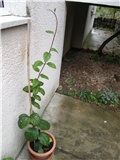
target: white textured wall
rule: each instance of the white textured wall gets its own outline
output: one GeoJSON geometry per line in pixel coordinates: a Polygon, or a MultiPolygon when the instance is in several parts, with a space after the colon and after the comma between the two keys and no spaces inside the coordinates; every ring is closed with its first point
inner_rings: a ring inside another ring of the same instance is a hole
{"type": "Polygon", "coordinates": [[[11,14],[21,16],[26,16],[26,0],[4,0],[4,2],[5,10],[6,10],[11,14]]]}
{"type": "Polygon", "coordinates": [[[88,10],[87,17],[86,21],[84,34],[83,41],[84,42],[87,36],[90,32],[92,30],[95,16],[96,8],[97,7],[93,6],[90,5],[88,10]]]}
{"type": "Polygon", "coordinates": [[[91,30],[93,25],[94,17],[95,16],[91,16],[91,14],[92,6],[89,6],[89,4],[83,3],[67,2],[67,14],[66,29],[65,33],[64,50],[64,55],[71,47],[78,48],[82,48],[83,46],[84,41],[86,38],[88,34],[91,30]]]}
{"type": "Polygon", "coordinates": [[[28,103],[27,96],[23,93],[22,89],[23,87],[26,83],[26,33],[27,35],[26,25],[17,27],[13,28],[10,28],[2,31],[1,35],[2,39],[2,45],[3,49],[2,54],[2,157],[12,156],[15,157],[18,152],[23,144],[24,138],[22,131],[18,128],[17,123],[18,117],[20,113],[27,112],[28,103]]]}
{"type": "MultiPolygon", "coordinates": [[[[54,1],[46,0],[44,1],[43,0],[36,2],[32,2],[28,1],[27,5],[31,18],[31,63],[32,65],[34,62],[33,58],[35,55],[36,59],[35,57],[36,60],[40,58],[42,58],[42,54],[46,51],[49,51],[52,39],[52,35],[45,33],[47,32],[44,31],[49,29],[54,31],[55,27],[55,18],[53,14],[49,11],[48,12],[49,9],[54,10],[55,7],[56,9],[56,13],[59,21],[57,34],[55,40],[55,42],[53,46],[54,47],[60,52],[58,53],[53,52],[51,61],[55,63],[57,67],[57,69],[52,69],[48,67],[47,66],[45,72],[48,76],[49,77],[49,81],[47,80],[45,80],[45,85],[44,87],[46,92],[46,96],[43,97],[41,104],[41,110],[37,112],[39,112],[42,113],[45,107],[51,99],[51,98],[54,94],[55,91],[59,85],[59,81],[61,65],[61,61],[63,52],[64,32],[65,30],[66,10],[65,1],[63,0],[58,0],[54,1]]],[[[35,72],[32,69],[31,76],[32,77],[35,72]]]]}
{"type": "Polygon", "coordinates": [[[64,45],[64,49],[63,53],[66,54],[69,50],[71,47],[72,34],[74,25],[74,21],[76,6],[78,4],[74,3],[68,3],[70,2],[66,3],[67,9],[66,25],[65,34],[64,45]]]}
{"type": "MultiPolygon", "coordinates": [[[[2,122],[2,142],[0,141],[2,144],[2,158],[10,156],[15,158],[22,146],[24,142],[24,135],[23,130],[20,130],[17,125],[18,116],[22,113],[28,113],[28,94],[24,93],[22,89],[27,83],[26,59],[26,38],[27,30],[26,25],[16,27],[7,29],[3,29],[1,34],[3,51],[2,52],[2,74],[3,72],[2,81],[2,122]]],[[[31,39],[30,43],[31,47],[31,65],[37,60],[42,57],[42,53],[49,50],[50,44],[51,44],[52,36],[45,33],[45,30],[49,29],[53,30],[55,27],[55,19],[53,15],[46,9],[52,9],[57,8],[56,12],[58,17],[59,22],[57,35],[55,41],[54,46],[60,53],[53,53],[53,57],[51,61],[52,61],[56,64],[57,68],[56,70],[50,68],[46,68],[46,74],[48,74],[50,81],[45,80],[45,86],[46,96],[43,97],[41,104],[41,111],[37,110],[41,114],[48,103],[54,94],[55,91],[59,84],[59,79],[61,66],[61,62],[63,50],[63,46],[65,25],[66,14],[65,1],[61,0],[52,1],[48,0],[50,1],[27,2],[29,10],[31,17],[31,39]]],[[[31,78],[37,76],[36,72],[31,69],[31,78]]]]}
{"type": "Polygon", "coordinates": [[[1,30],[0,33],[0,158],[1,160],[2,152],[2,52],[1,39],[1,30]]]}

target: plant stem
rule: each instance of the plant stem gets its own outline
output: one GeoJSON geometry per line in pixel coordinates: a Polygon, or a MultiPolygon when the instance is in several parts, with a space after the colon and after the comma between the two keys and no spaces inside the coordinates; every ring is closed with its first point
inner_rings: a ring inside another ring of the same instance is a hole
{"type": "Polygon", "coordinates": [[[47,63],[44,63],[42,68],[39,73],[37,78],[38,80],[40,76],[46,64],[47,63]]]}
{"type": "Polygon", "coordinates": [[[32,114],[32,106],[31,97],[30,84],[30,19],[28,19],[28,23],[27,28],[28,31],[27,34],[28,32],[27,37],[27,73],[28,87],[29,96],[30,110],[30,114],[32,114]]]}
{"type": "Polygon", "coordinates": [[[51,11],[53,10],[48,10],[50,11],[54,14],[56,21],[56,26],[53,38],[49,51],[50,54],[51,50],[51,49],[53,45],[56,35],[58,26],[58,20],[56,15],[55,12],[51,11]]]}
{"type": "MultiPolygon", "coordinates": [[[[52,11],[52,10],[48,10],[54,14],[56,21],[56,26],[55,30],[51,44],[49,51],[50,54],[51,50],[51,49],[53,45],[56,35],[58,26],[58,20],[56,15],[55,12],[52,11]]],[[[46,61],[43,66],[38,75],[37,79],[39,79],[40,76],[46,64],[46,61]]]]}

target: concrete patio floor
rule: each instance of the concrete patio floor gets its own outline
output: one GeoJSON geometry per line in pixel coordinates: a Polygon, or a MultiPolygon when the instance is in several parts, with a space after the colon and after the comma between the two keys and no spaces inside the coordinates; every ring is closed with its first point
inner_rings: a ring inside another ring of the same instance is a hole
{"type": "MultiPolygon", "coordinates": [[[[106,111],[103,109],[92,104],[90,104],[56,93],[44,112],[42,116],[44,119],[48,120],[51,124],[51,128],[50,132],[53,133],[56,138],[57,142],[57,145],[55,153],[53,160],[120,160],[120,112],[116,113],[112,111],[106,111]]],[[[30,160],[30,159],[27,152],[26,146],[25,146],[22,152],[17,160],[30,160]]]]}
{"type": "MultiPolygon", "coordinates": [[[[83,48],[87,49],[88,48],[96,51],[105,40],[114,34],[114,32],[103,29],[99,29],[93,28],[92,31],[87,38],[87,39],[83,47],[83,48]]],[[[119,54],[120,54],[120,43],[117,38],[115,38],[107,44],[104,48],[103,51],[106,52],[111,52],[111,53],[113,52],[119,54]]]]}

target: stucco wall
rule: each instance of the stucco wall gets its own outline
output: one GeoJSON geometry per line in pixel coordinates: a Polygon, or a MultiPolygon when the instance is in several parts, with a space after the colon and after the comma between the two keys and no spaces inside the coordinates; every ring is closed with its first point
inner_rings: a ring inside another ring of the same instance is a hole
{"type": "MultiPolygon", "coordinates": [[[[27,2],[28,12],[30,13],[31,19],[31,44],[30,42],[31,49],[30,47],[31,53],[30,51],[31,57],[31,64],[35,63],[34,62],[33,60],[34,58],[32,57],[36,56],[36,60],[40,58],[42,58],[42,54],[46,51],[50,51],[49,50],[53,36],[49,34],[48,35],[45,31],[49,29],[54,31],[55,27],[55,18],[53,14],[49,11],[48,12],[49,9],[54,10],[54,8],[56,8],[56,12],[58,19],[58,29],[57,34],[55,40],[55,42],[53,46],[57,49],[59,53],[52,53],[52,57],[51,61],[55,63],[57,67],[57,69],[52,69],[48,67],[46,67],[45,72],[48,76],[49,77],[49,81],[45,80],[45,84],[44,89],[45,87],[46,96],[43,97],[41,103],[40,102],[41,107],[40,114],[42,113],[44,109],[51,99],[51,98],[54,94],[55,91],[59,85],[59,79],[60,75],[61,63],[63,51],[64,33],[65,29],[66,11],[65,2],[64,0],[48,1],[47,0],[43,2],[42,0],[38,2],[27,2]]],[[[37,74],[32,71],[31,73],[31,77],[35,74],[37,74]]]]}
{"type": "Polygon", "coordinates": [[[1,30],[0,33],[0,157],[1,159],[2,151],[2,52],[1,39],[1,30]]]}
{"type": "Polygon", "coordinates": [[[12,156],[15,157],[18,152],[23,144],[24,138],[22,131],[17,127],[17,123],[18,115],[21,113],[26,112],[26,114],[28,110],[27,107],[28,102],[27,97],[28,96],[24,94],[22,90],[23,86],[25,85],[27,81],[26,74],[26,36],[27,32],[26,25],[22,26],[21,26],[2,30],[1,34],[2,42],[2,94],[2,157],[12,156]]]}
{"type": "Polygon", "coordinates": [[[96,8],[97,7],[93,6],[90,5],[88,9],[87,17],[85,25],[85,28],[83,40],[82,46],[87,36],[91,31],[93,27],[94,20],[95,16],[96,8]]]}
{"type": "MultiPolygon", "coordinates": [[[[27,83],[26,57],[26,43],[27,28],[25,24],[21,26],[15,27],[2,30],[2,35],[1,33],[3,50],[2,53],[2,74],[3,72],[2,81],[2,123],[2,142],[0,141],[2,144],[2,158],[10,156],[15,158],[18,153],[23,145],[24,141],[24,132],[18,128],[17,123],[18,115],[22,113],[29,113],[28,106],[28,94],[24,93],[22,89],[27,83]]],[[[56,13],[58,17],[59,24],[58,27],[58,31],[55,40],[54,47],[60,52],[58,53],[53,52],[53,56],[51,61],[55,63],[57,67],[57,69],[46,68],[45,72],[48,76],[50,80],[48,81],[46,80],[44,81],[46,94],[40,103],[41,107],[41,111],[36,110],[41,114],[53,96],[55,91],[59,84],[59,79],[61,66],[61,62],[63,50],[64,33],[65,27],[66,11],[65,2],[64,0],[48,1],[42,1],[37,2],[35,1],[29,2],[28,0],[27,5],[31,18],[31,26],[30,43],[31,65],[37,60],[42,58],[42,53],[49,50],[50,44],[51,44],[52,36],[46,33],[45,30],[49,29],[54,31],[55,25],[55,18],[52,13],[47,10],[57,8],[56,13]]],[[[31,78],[38,75],[33,70],[31,66],[31,78]]]]}
{"type": "Polygon", "coordinates": [[[76,48],[82,48],[84,41],[86,38],[88,34],[91,30],[93,25],[94,17],[94,15],[91,15],[91,12],[93,8],[93,6],[89,6],[89,4],[83,3],[67,2],[67,14],[66,29],[65,33],[64,50],[64,55],[71,47],[76,48]]]}
{"type": "Polygon", "coordinates": [[[5,10],[9,13],[14,15],[25,16],[26,16],[26,0],[4,0],[4,2],[5,10]]]}
{"type": "Polygon", "coordinates": [[[71,46],[75,48],[81,48],[83,40],[84,35],[85,27],[87,16],[88,11],[89,7],[89,5],[87,4],[81,3],[77,3],[76,7],[75,11],[76,10],[75,14],[74,25],[72,36],[72,39],[71,46]]]}
{"type": "Polygon", "coordinates": [[[67,10],[66,26],[65,33],[64,45],[64,49],[63,53],[66,54],[69,50],[71,47],[72,34],[74,25],[74,19],[75,15],[76,3],[67,2],[66,4],[67,10]]]}

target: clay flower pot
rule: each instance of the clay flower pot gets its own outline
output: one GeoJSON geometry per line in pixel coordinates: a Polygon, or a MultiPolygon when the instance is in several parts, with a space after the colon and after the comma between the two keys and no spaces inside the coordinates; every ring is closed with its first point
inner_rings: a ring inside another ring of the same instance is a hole
{"type": "Polygon", "coordinates": [[[32,150],[30,145],[30,141],[27,142],[27,145],[29,153],[31,160],[51,160],[54,154],[54,152],[56,145],[56,141],[54,137],[51,133],[44,131],[46,133],[50,136],[53,141],[53,145],[51,149],[47,152],[45,153],[41,153],[41,154],[36,152],[32,150]]]}

